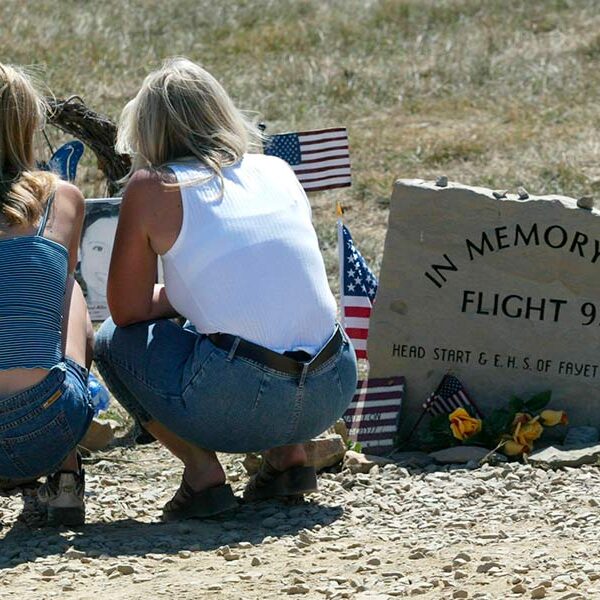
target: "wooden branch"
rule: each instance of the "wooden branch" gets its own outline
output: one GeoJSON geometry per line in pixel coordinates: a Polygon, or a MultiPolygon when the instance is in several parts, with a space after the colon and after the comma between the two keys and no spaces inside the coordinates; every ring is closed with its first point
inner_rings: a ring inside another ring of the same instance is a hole
{"type": "Polygon", "coordinates": [[[61,99],[47,98],[50,108],[47,118],[48,123],[69,134],[79,139],[93,151],[97,158],[99,168],[107,179],[108,194],[112,196],[120,194],[121,186],[116,182],[129,172],[131,163],[129,156],[117,154],[115,150],[117,127],[111,119],[88,108],[80,97],[74,96],[67,99],[61,99]]]}

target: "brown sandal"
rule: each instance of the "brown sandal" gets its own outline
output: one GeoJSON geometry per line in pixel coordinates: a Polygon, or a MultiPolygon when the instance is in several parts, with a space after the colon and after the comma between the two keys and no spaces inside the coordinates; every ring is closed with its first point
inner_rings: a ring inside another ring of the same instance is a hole
{"type": "Polygon", "coordinates": [[[162,521],[171,521],[195,518],[208,518],[238,508],[239,503],[230,486],[225,484],[195,492],[183,478],[180,486],[172,499],[163,506],[162,521]]]}
{"type": "Polygon", "coordinates": [[[250,479],[243,493],[244,502],[254,502],[274,498],[288,498],[301,499],[304,494],[318,491],[316,472],[315,467],[305,466],[295,466],[282,471],[275,468],[269,463],[264,458],[258,472],[250,479]]]}

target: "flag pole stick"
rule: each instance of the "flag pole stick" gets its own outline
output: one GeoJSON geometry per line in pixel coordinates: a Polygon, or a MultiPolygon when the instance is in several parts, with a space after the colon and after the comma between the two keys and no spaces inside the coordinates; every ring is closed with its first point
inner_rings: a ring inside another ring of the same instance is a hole
{"type": "Polygon", "coordinates": [[[426,413],[426,409],[423,409],[419,417],[416,422],[411,429],[408,435],[398,444],[397,448],[400,448],[406,445],[409,441],[420,424],[424,417],[426,413]]]}
{"type": "Polygon", "coordinates": [[[55,150],[52,145],[46,131],[46,128],[43,128],[42,131],[43,136],[50,150],[52,156],[55,152],[55,150]]]}
{"type": "Polygon", "coordinates": [[[340,288],[340,319],[342,326],[345,326],[344,319],[344,284],[343,245],[344,244],[343,240],[342,223],[343,209],[340,202],[337,200],[336,207],[336,213],[338,217],[337,222],[338,244],[338,264],[340,288]]]}

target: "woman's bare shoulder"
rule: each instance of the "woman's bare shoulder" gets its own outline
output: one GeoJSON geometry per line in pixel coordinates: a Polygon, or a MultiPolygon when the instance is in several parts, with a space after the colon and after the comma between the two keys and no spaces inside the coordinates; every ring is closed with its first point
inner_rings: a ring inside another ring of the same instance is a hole
{"type": "Polygon", "coordinates": [[[176,178],[172,170],[166,169],[140,169],[133,174],[126,185],[125,191],[125,195],[137,195],[141,193],[153,192],[158,193],[165,191],[165,184],[169,184],[176,183],[176,178]]]}
{"type": "Polygon", "coordinates": [[[63,181],[59,181],[56,188],[54,202],[54,213],[56,218],[67,223],[81,221],[83,218],[85,207],[84,197],[81,191],[73,184],[63,181]]]}
{"type": "Polygon", "coordinates": [[[177,180],[174,173],[169,170],[160,171],[141,169],[132,176],[127,185],[124,194],[121,209],[121,214],[124,218],[120,220],[120,226],[125,229],[134,228],[144,230],[156,252],[161,253],[172,244],[180,229],[182,220],[181,196],[177,184],[177,180]]]}
{"type": "Polygon", "coordinates": [[[123,206],[127,205],[141,216],[155,213],[157,207],[163,204],[163,200],[171,189],[173,188],[167,184],[176,183],[176,179],[171,171],[163,170],[140,169],[133,174],[126,185],[123,196],[123,206]]]}
{"type": "Polygon", "coordinates": [[[76,186],[71,183],[61,180],[57,184],[55,195],[56,198],[59,198],[68,202],[75,206],[83,203],[84,199],[82,192],[76,186]]]}

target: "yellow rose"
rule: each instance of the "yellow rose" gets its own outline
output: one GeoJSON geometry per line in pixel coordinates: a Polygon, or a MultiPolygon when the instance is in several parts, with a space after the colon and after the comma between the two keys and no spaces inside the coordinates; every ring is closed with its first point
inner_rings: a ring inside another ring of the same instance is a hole
{"type": "Polygon", "coordinates": [[[517,444],[526,445],[531,449],[533,445],[533,441],[537,440],[543,433],[543,428],[539,421],[538,416],[525,423],[518,423],[513,433],[513,439],[517,444]]]}
{"type": "Polygon", "coordinates": [[[452,433],[456,439],[463,441],[480,432],[482,424],[481,420],[470,416],[468,412],[463,408],[458,408],[449,415],[450,425],[452,433]]]}
{"type": "Polygon", "coordinates": [[[559,424],[564,425],[568,424],[568,419],[566,411],[545,410],[540,413],[540,417],[542,422],[544,426],[554,426],[559,424]]]}
{"type": "Polygon", "coordinates": [[[529,453],[531,449],[528,445],[525,445],[518,443],[511,439],[507,439],[502,447],[502,451],[508,456],[516,456],[520,455],[524,453],[529,453]]]}

